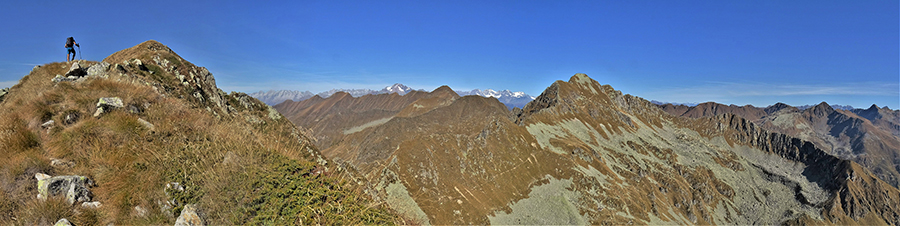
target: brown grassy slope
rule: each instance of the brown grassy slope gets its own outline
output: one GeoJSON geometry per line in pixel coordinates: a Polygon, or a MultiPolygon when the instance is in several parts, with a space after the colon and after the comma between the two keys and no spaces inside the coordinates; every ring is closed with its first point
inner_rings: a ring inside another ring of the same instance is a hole
{"type": "Polygon", "coordinates": [[[344,92],[338,92],[327,98],[314,97],[300,102],[286,101],[273,107],[297,125],[311,130],[317,146],[324,149],[329,147],[339,141],[347,133],[354,128],[378,120],[387,120],[400,112],[403,108],[420,99],[431,97],[432,93],[417,91],[413,91],[402,96],[395,93],[372,95],[367,95],[355,98],[344,92]]]}
{"type": "MultiPolygon", "coordinates": [[[[268,223],[273,224],[317,223],[330,224],[367,223],[392,223],[392,217],[341,179],[344,175],[319,156],[317,149],[288,121],[259,101],[239,93],[225,94],[216,88],[211,74],[203,68],[195,67],[158,42],[149,41],[109,56],[112,65],[107,77],[91,77],[75,82],[51,83],[50,79],[57,74],[64,74],[70,65],[65,63],[52,63],[37,67],[14,86],[0,105],[0,193],[0,224],[49,224],[64,216],[77,225],[108,224],[171,224],[185,203],[198,203],[208,224],[268,223]],[[58,201],[36,201],[34,172],[55,175],[83,175],[95,180],[94,199],[104,205],[96,210],[60,205],[58,201]],[[98,117],[92,117],[100,97],[121,97],[126,107],[98,117]],[[185,192],[171,193],[177,203],[168,210],[163,204],[168,199],[164,187],[170,181],[185,185],[185,192]],[[75,163],[71,168],[50,166],[51,157],[75,163]],[[40,124],[52,119],[56,122],[50,129],[41,128],[40,124]],[[70,124],[61,123],[71,114],[79,118],[70,124]],[[152,129],[141,125],[139,119],[155,125],[152,129]],[[137,214],[136,207],[148,210],[146,215],[137,214]],[[141,68],[130,58],[139,59],[145,65],[141,68]]],[[[80,61],[84,67],[98,62],[80,61]]]]}
{"type": "Polygon", "coordinates": [[[692,107],[687,107],[679,105],[681,107],[663,105],[662,108],[667,112],[674,115],[695,118],[719,115],[727,113],[735,114],[751,120],[757,120],[767,115],[764,109],[755,107],[750,105],[741,106],[733,105],[727,105],[711,102],[705,102],[692,107]]]}

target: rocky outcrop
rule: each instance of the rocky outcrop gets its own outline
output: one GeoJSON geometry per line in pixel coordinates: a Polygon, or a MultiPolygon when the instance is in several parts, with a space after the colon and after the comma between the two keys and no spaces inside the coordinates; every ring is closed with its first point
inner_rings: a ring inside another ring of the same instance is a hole
{"type": "Polygon", "coordinates": [[[87,76],[92,77],[106,77],[108,71],[111,65],[109,63],[105,62],[101,62],[91,66],[87,69],[87,76]]]}
{"type": "Polygon", "coordinates": [[[68,71],[66,72],[65,77],[75,76],[76,77],[82,77],[86,75],[87,75],[87,71],[77,62],[74,62],[68,71]]]}
{"type": "Polygon", "coordinates": [[[93,196],[89,188],[93,185],[93,181],[87,177],[75,175],[49,177],[44,174],[40,174],[35,176],[38,178],[38,187],[39,197],[43,199],[54,196],[64,196],[69,204],[73,204],[79,202],[90,202],[93,196]]]}

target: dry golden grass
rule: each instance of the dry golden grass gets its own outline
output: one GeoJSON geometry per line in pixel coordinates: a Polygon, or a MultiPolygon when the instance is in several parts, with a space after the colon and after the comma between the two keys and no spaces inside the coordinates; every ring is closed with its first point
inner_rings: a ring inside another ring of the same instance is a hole
{"type": "MultiPolygon", "coordinates": [[[[43,66],[24,77],[0,105],[0,213],[0,224],[50,224],[65,216],[76,225],[113,224],[172,224],[185,204],[198,203],[208,224],[274,224],[302,222],[308,224],[389,224],[395,221],[394,217],[351,186],[316,163],[317,151],[286,119],[270,119],[266,106],[256,100],[258,106],[228,115],[215,115],[197,102],[158,92],[152,87],[131,79],[91,78],[76,82],[51,83],[50,79],[57,74],[64,74],[68,67],[67,63],[52,63],[43,66]],[[37,200],[35,173],[46,173],[52,175],[84,175],[94,180],[93,199],[102,203],[102,207],[95,210],[74,207],[54,199],[44,202],[37,200]],[[97,100],[103,97],[120,97],[127,107],[93,118],[97,100]],[[178,181],[186,189],[182,192],[172,192],[167,198],[165,184],[178,181]],[[50,165],[50,158],[62,159],[76,163],[72,167],[55,167],[50,165]],[[79,116],[73,124],[63,123],[70,114],[79,116]],[[47,120],[56,121],[51,129],[40,127],[47,120]],[[139,118],[155,125],[152,130],[142,125],[139,118]],[[164,203],[175,199],[176,205],[167,207],[164,203]],[[261,213],[274,213],[275,218],[268,218],[261,213]],[[146,214],[139,214],[136,207],[146,210],[146,214]],[[320,200],[301,203],[296,200],[320,200]],[[270,194],[287,194],[277,197],[270,194]]],[[[152,80],[147,71],[132,72],[144,80],[152,80]]],[[[232,96],[227,96],[229,103],[238,103],[232,96]]],[[[86,67],[97,62],[80,62],[86,67]]],[[[156,78],[172,75],[162,74],[156,78]]]]}

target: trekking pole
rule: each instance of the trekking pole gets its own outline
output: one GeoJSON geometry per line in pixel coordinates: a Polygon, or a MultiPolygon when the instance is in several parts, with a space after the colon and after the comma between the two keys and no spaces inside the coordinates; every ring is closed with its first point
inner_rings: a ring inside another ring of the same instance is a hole
{"type": "Polygon", "coordinates": [[[82,54],[80,50],[80,46],[81,45],[77,46],[78,48],[80,60],[81,58],[83,61],[83,57],[82,54]]]}

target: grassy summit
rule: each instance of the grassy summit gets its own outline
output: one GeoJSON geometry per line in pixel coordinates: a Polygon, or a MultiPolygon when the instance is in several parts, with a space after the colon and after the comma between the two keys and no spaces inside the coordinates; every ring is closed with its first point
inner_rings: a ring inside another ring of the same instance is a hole
{"type": "MultiPolygon", "coordinates": [[[[182,59],[167,47],[155,41],[149,41],[116,53],[105,60],[110,66],[103,75],[86,77],[77,81],[55,83],[50,80],[58,74],[65,74],[72,63],[51,63],[37,67],[21,79],[0,104],[0,224],[50,224],[65,217],[77,225],[114,224],[172,224],[185,204],[198,204],[207,224],[388,224],[396,221],[395,217],[361,193],[359,188],[345,182],[352,176],[323,159],[304,133],[266,105],[241,93],[226,94],[217,88],[209,72],[182,59]],[[94,181],[93,200],[103,204],[97,209],[69,206],[64,200],[52,198],[42,202],[37,197],[35,173],[87,176],[94,181]],[[120,97],[125,107],[94,117],[98,98],[120,97]],[[171,182],[177,183],[185,189],[165,188],[171,182]]],[[[85,68],[101,62],[78,61],[85,68]]]]}

